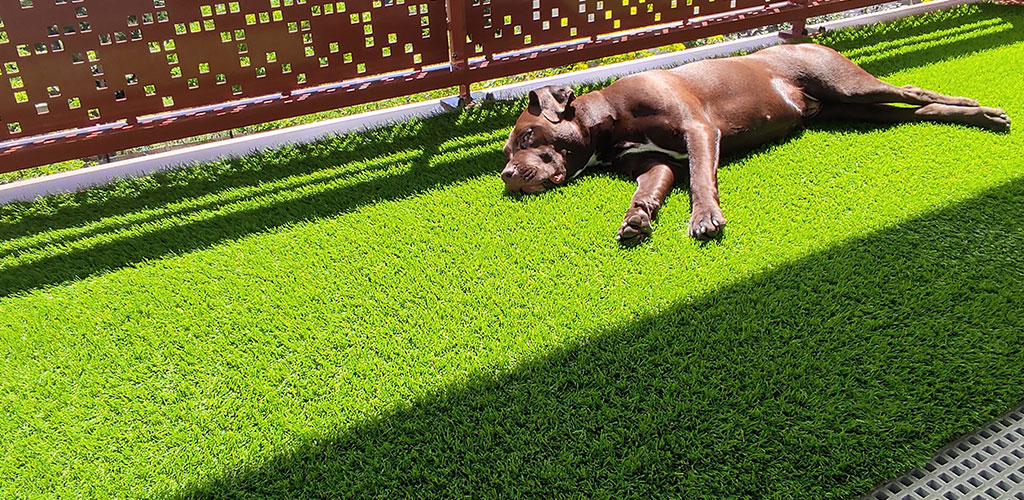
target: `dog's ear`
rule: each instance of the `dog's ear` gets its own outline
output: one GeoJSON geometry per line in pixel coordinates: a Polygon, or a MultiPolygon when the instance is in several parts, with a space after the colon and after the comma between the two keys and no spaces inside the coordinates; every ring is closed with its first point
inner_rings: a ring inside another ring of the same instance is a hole
{"type": "Polygon", "coordinates": [[[571,119],[573,112],[571,104],[575,97],[573,89],[567,86],[548,86],[529,92],[529,101],[528,112],[534,116],[542,115],[554,124],[564,119],[571,119]]]}

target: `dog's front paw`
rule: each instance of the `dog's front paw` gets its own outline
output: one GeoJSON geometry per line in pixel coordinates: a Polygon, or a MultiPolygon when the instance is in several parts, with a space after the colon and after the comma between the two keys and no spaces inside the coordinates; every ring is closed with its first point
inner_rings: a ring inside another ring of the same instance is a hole
{"type": "Polygon", "coordinates": [[[719,207],[715,206],[709,207],[705,207],[695,206],[689,224],[689,233],[691,237],[699,240],[704,241],[720,237],[726,225],[726,221],[719,207]]]}
{"type": "Polygon", "coordinates": [[[644,210],[637,208],[633,208],[627,213],[623,223],[618,230],[617,239],[622,246],[634,246],[640,243],[649,236],[653,231],[651,223],[651,218],[644,210]]]}

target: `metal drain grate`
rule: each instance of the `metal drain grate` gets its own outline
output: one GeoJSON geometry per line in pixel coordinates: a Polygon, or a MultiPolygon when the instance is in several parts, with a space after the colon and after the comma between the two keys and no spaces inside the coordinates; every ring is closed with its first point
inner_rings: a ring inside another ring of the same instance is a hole
{"type": "Polygon", "coordinates": [[[976,432],[960,439],[941,450],[926,464],[876,489],[861,500],[1024,500],[1024,405],[1005,414],[976,432]]]}

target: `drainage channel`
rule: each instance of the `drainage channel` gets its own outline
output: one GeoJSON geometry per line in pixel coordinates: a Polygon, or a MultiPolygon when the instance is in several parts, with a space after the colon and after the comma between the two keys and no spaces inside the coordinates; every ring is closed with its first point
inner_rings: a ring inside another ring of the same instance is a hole
{"type": "Polygon", "coordinates": [[[877,488],[860,500],[1024,500],[1024,405],[1006,413],[974,433],[963,437],[942,449],[927,463],[911,470],[907,474],[877,488]]]}

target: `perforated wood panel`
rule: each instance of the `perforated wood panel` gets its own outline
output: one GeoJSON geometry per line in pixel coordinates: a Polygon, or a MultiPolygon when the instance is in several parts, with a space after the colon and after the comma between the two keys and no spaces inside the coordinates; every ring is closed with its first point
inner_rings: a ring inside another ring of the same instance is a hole
{"type": "Polygon", "coordinates": [[[0,116],[4,130],[16,137],[150,114],[293,90],[313,85],[447,62],[447,33],[443,4],[428,0],[242,0],[219,2],[204,0],[3,0],[0,57],[4,88],[0,93],[0,116]]]}
{"type": "Polygon", "coordinates": [[[615,32],[674,22],[736,10],[767,6],[766,0],[471,0],[467,22],[471,55],[482,55],[506,52],[533,46],[557,43],[579,38],[597,36],[615,32]]]}

